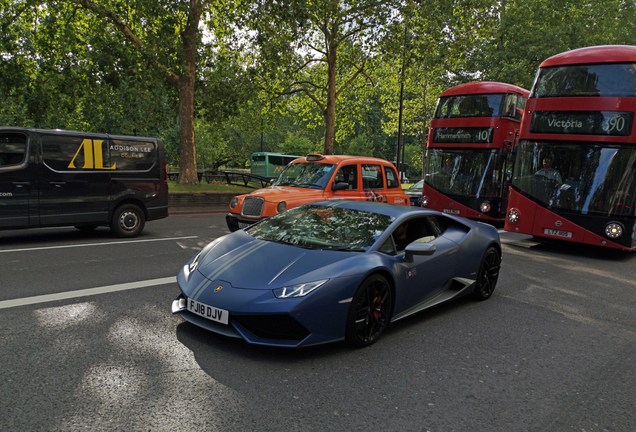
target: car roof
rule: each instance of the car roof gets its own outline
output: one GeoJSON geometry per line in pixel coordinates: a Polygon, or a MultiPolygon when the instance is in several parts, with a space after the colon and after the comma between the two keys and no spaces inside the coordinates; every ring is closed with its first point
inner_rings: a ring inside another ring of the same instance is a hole
{"type": "Polygon", "coordinates": [[[394,166],[392,163],[384,159],[366,156],[342,155],[330,155],[312,154],[296,159],[291,162],[316,162],[330,164],[339,164],[340,162],[351,161],[367,163],[377,163],[394,166]]]}

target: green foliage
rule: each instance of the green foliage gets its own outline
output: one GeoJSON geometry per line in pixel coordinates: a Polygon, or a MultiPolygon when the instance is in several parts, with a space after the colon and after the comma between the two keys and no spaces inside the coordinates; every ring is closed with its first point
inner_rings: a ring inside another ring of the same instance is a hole
{"type": "MultiPolygon", "coordinates": [[[[539,63],[553,54],[583,46],[605,44],[636,44],[636,3],[632,0],[505,0],[404,0],[400,2],[309,0],[248,0],[239,2],[199,0],[204,8],[198,34],[194,115],[193,119],[198,168],[244,167],[252,152],[262,150],[298,154],[322,152],[327,129],[328,53],[336,53],[335,81],[336,97],[333,152],[337,153],[366,154],[395,160],[401,85],[403,106],[402,127],[405,161],[419,171],[429,123],[440,91],[471,79],[503,81],[530,88],[539,63]]],[[[0,107],[0,125],[75,129],[123,134],[159,136],[165,141],[170,164],[179,165],[180,145],[179,94],[173,80],[184,72],[182,41],[192,3],[167,0],[104,0],[92,2],[88,0],[0,0],[0,91],[4,99],[0,107]],[[107,12],[118,18],[138,39],[126,38],[116,20],[104,18],[107,12]]]]}

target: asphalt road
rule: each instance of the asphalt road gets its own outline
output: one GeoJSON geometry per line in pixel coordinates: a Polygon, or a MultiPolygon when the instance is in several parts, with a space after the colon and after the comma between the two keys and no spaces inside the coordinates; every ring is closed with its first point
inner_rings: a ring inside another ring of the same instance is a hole
{"type": "Polygon", "coordinates": [[[102,229],[86,235],[68,228],[0,232],[0,431],[150,430],[155,431],[556,431],[636,431],[636,255],[564,245],[536,245],[524,237],[502,232],[504,259],[498,288],[487,302],[462,300],[414,316],[393,325],[375,346],[355,350],[342,343],[297,350],[265,349],[202,331],[169,314],[170,304],[178,291],[174,278],[181,265],[207,242],[227,232],[222,214],[175,216],[149,223],[140,238],[121,241],[102,229]]]}

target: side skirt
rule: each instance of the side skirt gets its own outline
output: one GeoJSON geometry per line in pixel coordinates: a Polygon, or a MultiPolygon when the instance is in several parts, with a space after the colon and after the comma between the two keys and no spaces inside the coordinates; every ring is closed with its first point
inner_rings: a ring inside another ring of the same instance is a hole
{"type": "Polygon", "coordinates": [[[460,297],[473,291],[475,286],[476,280],[464,278],[453,278],[448,282],[446,287],[431,297],[428,298],[416,305],[394,316],[390,322],[394,322],[423,310],[459,297],[460,297]]]}

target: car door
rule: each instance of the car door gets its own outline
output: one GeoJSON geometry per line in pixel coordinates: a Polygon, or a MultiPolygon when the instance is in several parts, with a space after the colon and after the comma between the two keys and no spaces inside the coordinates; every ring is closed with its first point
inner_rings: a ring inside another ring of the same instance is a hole
{"type": "Polygon", "coordinates": [[[326,198],[332,198],[352,200],[361,200],[365,199],[360,187],[359,164],[353,163],[340,166],[335,173],[331,189],[333,196],[326,196],[326,198]]]}
{"type": "Polygon", "coordinates": [[[30,213],[33,209],[34,199],[37,193],[33,187],[36,177],[36,171],[34,161],[34,156],[29,150],[29,135],[18,131],[2,131],[0,135],[0,227],[6,228],[15,227],[28,227],[31,223],[30,213]]]}
{"type": "Polygon", "coordinates": [[[104,137],[79,134],[44,134],[42,138],[42,156],[43,162],[39,179],[40,199],[40,219],[42,225],[67,224],[99,224],[108,222],[111,171],[116,167],[110,165],[108,142],[104,137]]]}
{"type": "Polygon", "coordinates": [[[396,316],[408,314],[416,310],[423,304],[444,290],[448,283],[456,274],[456,256],[458,249],[458,244],[451,240],[441,235],[434,225],[434,221],[429,220],[434,216],[425,216],[409,219],[409,238],[406,243],[417,241],[430,243],[436,251],[429,255],[414,255],[411,260],[407,260],[404,251],[399,251],[397,256],[399,261],[397,265],[400,289],[396,293],[396,305],[395,312],[396,316]]]}
{"type": "Polygon", "coordinates": [[[391,204],[402,205],[409,205],[409,200],[408,196],[402,189],[398,177],[397,171],[392,167],[384,166],[386,179],[386,188],[385,192],[386,198],[386,202],[391,204]]]}

